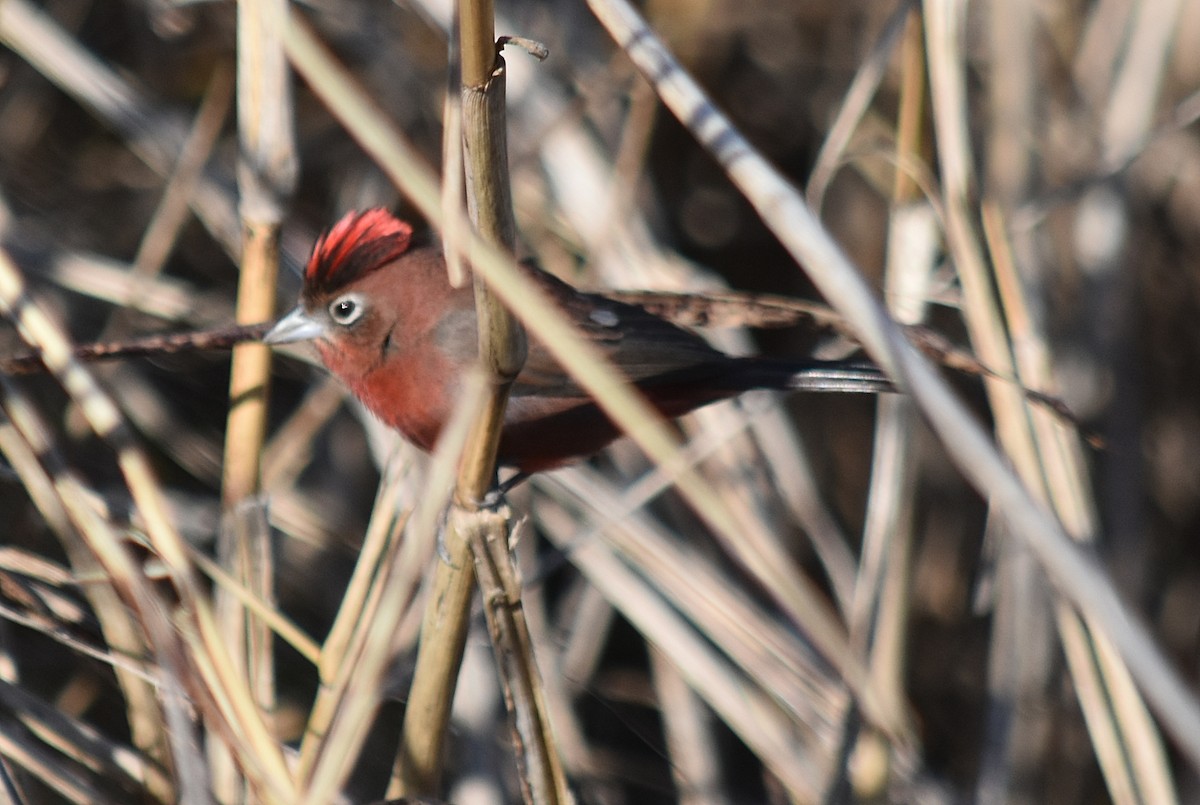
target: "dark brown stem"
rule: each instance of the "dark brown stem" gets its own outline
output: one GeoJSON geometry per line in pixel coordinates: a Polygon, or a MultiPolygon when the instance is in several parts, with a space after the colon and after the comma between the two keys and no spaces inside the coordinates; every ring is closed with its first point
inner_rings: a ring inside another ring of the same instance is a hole
{"type": "MultiPolygon", "coordinates": [[[[271,327],[271,323],[226,326],[207,330],[155,335],[121,341],[76,345],[74,352],[75,358],[88,362],[137,357],[157,356],[196,351],[226,351],[238,344],[260,340],[271,327]]],[[[48,371],[38,354],[25,354],[6,358],[0,358],[0,374],[11,375],[25,375],[48,371]]]]}

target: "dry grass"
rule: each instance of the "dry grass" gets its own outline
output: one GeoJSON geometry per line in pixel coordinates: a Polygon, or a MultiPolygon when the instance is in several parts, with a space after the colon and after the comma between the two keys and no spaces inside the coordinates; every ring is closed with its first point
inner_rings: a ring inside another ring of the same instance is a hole
{"type": "MultiPolygon", "coordinates": [[[[581,466],[538,477],[511,497],[525,624],[517,620],[501,551],[490,554],[492,634],[529,634],[540,674],[519,681],[554,729],[552,754],[580,802],[1018,801],[1160,803],[1194,797],[1200,765],[1200,712],[1193,694],[1200,629],[1200,471],[1198,310],[1200,10],[1172,0],[1050,7],[1020,0],[961,8],[961,4],[741,4],[723,0],[647,3],[648,30],[619,0],[501,6],[495,29],[547,43],[546,63],[509,50],[509,154],[520,249],[581,286],[700,291],[733,288],[824,297],[912,394],[878,400],[751,395],[686,418],[682,453],[675,434],[640,421],[637,405],[511,276],[511,260],[465,236],[455,194],[437,186],[446,90],[446,3],[327,3],[289,10],[312,26],[285,27],[277,5],[162,5],[0,2],[0,236],[0,301],[16,327],[0,332],[2,356],[37,346],[54,375],[5,380],[0,434],[7,531],[0,557],[0,773],[9,801],[364,802],[383,797],[393,772],[430,572],[473,408],[466,404],[432,462],[380,429],[298,352],[276,359],[269,406],[228,414],[229,355],[177,354],[85,367],[71,360],[62,333],[79,342],[250,321],[269,303],[274,250],[282,256],[278,305],[290,305],[312,236],[345,208],[384,204],[453,231],[457,247],[637,436],[581,466]],[[1097,451],[1004,379],[954,380],[965,409],[880,314],[875,298],[901,323],[926,323],[966,345],[1000,376],[1061,395],[1109,444],[1097,451]],[[284,56],[299,76],[293,105],[274,86],[284,56]]],[[[463,803],[519,800],[518,764],[481,606],[474,605],[447,750],[444,799],[463,803]]],[[[810,332],[713,330],[725,348],[801,355],[818,345],[810,332]]],[[[240,400],[255,398],[264,363],[251,346],[233,387],[240,400]]]]}

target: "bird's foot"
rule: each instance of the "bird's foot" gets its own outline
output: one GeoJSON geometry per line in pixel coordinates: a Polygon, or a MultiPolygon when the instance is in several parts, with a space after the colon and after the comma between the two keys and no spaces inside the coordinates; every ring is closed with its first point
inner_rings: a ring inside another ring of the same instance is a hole
{"type": "Polygon", "coordinates": [[[481,508],[494,512],[507,505],[506,494],[530,477],[528,473],[518,471],[503,482],[498,483],[487,492],[480,503],[481,508]]]}

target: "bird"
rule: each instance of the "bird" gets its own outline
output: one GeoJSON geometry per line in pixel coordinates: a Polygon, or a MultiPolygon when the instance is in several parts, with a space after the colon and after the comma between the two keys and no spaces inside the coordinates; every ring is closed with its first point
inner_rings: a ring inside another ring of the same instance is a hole
{"type": "MultiPolygon", "coordinates": [[[[423,451],[432,451],[456,403],[464,370],[478,358],[474,295],[469,283],[456,289],[449,281],[443,252],[435,246],[414,246],[412,225],[382,208],[348,212],[317,239],[304,270],[299,303],[262,338],[270,345],[312,340],[323,363],[373,414],[423,451]]],[[[835,391],[876,393],[895,390],[887,376],[875,365],[847,361],[789,360],[734,356],[714,348],[703,338],[639,307],[578,289],[527,262],[520,265],[572,323],[592,342],[665,418],[675,418],[700,407],[755,389],[835,391]]],[[[618,438],[622,433],[537,338],[529,336],[526,362],[512,383],[498,448],[497,466],[514,469],[520,477],[561,466],[593,454],[618,438]]]]}

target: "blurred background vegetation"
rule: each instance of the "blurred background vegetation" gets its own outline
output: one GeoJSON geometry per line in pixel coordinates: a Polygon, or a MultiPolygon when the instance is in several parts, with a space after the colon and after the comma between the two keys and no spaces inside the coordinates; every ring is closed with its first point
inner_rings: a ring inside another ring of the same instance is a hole
{"type": "MultiPolygon", "coordinates": [[[[1120,590],[1189,681],[1200,668],[1200,176],[1200,4],[1165,0],[1040,3],[972,3],[964,29],[968,94],[962,116],[974,148],[977,198],[1001,210],[1017,269],[1065,402],[1108,443],[1086,454],[1098,521],[1096,551],[1120,590]]],[[[78,342],[214,326],[232,321],[238,272],[235,100],[236,16],[232,3],[3,0],[0,20],[0,236],[39,300],[78,342]],[[174,176],[192,211],[177,227],[150,229],[174,176]]],[[[844,689],[817,660],[833,717],[794,726],[818,793],[883,801],[1097,802],[1110,798],[1052,622],[1052,592],[1032,568],[1016,615],[999,614],[1013,592],[996,574],[1007,535],[915,418],[906,462],[914,480],[900,529],[912,535],[897,604],[907,610],[897,665],[917,741],[894,756],[883,789],[829,769],[851,768],[844,689]]],[[[510,153],[516,212],[524,248],[550,270],[586,287],[734,288],[812,298],[812,287],[715,163],[669,113],[581,2],[499,2],[497,33],[527,36],[549,46],[544,64],[510,49],[510,153]]],[[[600,541],[605,527],[568,471],[565,482],[542,478],[512,498],[531,518],[520,537],[542,672],[553,691],[569,775],[582,802],[750,802],[804,799],[703,702],[674,692],[670,663],[552,547],[600,541]]],[[[835,117],[877,47],[885,66],[870,104],[837,158],[820,206],[821,218],[881,293],[896,199],[897,117],[902,104],[905,47],[920,53],[919,27],[905,27],[897,4],[649,0],[646,18],[754,146],[804,189],[835,117]]],[[[77,776],[92,801],[130,801],[128,786],[57,753],[22,693],[120,744],[130,740],[122,701],[107,663],[79,646],[105,647],[90,615],[60,545],[18,477],[0,476],[0,536],[1,757],[30,802],[78,799],[45,776],[77,776]]],[[[311,421],[301,444],[271,442],[264,484],[272,503],[278,608],[319,640],[329,627],[354,564],[385,458],[400,449],[313,367],[292,358],[278,360],[270,414],[275,434],[303,401],[311,421]]],[[[834,602],[828,558],[805,535],[817,521],[849,557],[861,556],[877,403],[829,396],[777,400],[755,394],[731,415],[755,417],[754,439],[704,466],[717,488],[747,510],[834,602]],[[772,440],[801,452],[811,480],[800,484],[764,453],[772,440]],[[804,485],[821,499],[794,502],[804,485]]],[[[206,352],[94,367],[150,453],[180,528],[194,545],[210,551],[221,519],[220,481],[229,356],[206,352]]],[[[432,165],[440,161],[449,9],[441,2],[319,0],[298,9],[432,165]]],[[[412,218],[413,210],[299,79],[294,119],[300,174],[283,229],[279,309],[291,305],[312,239],[347,208],[386,205],[412,218]]],[[[480,782],[486,794],[459,784],[454,802],[496,802],[514,798],[503,711],[489,678],[486,630],[473,634],[462,686],[485,695],[482,716],[462,715],[451,742],[451,780],[480,782]]],[[[53,428],[58,449],[122,523],[130,502],[111,455],[51,378],[17,381],[53,428]]],[[[670,494],[648,503],[639,515],[714,573],[696,584],[725,584],[804,650],[808,642],[670,494]]],[[[382,797],[412,656],[402,651],[381,720],[347,788],[352,802],[382,797]]],[[[282,743],[298,739],[317,683],[312,665],[279,642],[274,726],[282,743]]],[[[925,295],[930,326],[969,348],[954,263],[939,248],[925,295]]],[[[819,340],[800,329],[723,336],[726,347],[805,355],[819,340]]],[[[941,213],[937,146],[927,124],[905,171],[941,213]]],[[[648,469],[627,443],[582,469],[623,487],[648,469]]],[[[1197,796],[1197,775],[1168,750],[1181,801],[1197,796]]],[[[981,383],[955,381],[983,419],[990,416],[981,383]]],[[[14,330],[3,328],[0,355],[25,351],[14,330]]],[[[699,417],[686,426],[693,434],[724,426],[699,417]]],[[[651,567],[632,564],[648,587],[660,586],[651,567]]]]}

